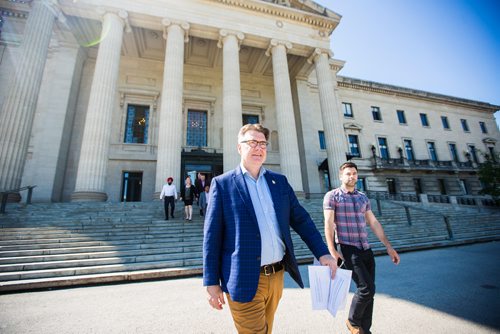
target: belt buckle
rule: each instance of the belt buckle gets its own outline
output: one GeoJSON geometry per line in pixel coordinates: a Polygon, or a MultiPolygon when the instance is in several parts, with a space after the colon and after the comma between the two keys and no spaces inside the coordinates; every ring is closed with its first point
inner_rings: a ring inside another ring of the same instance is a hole
{"type": "Polygon", "coordinates": [[[269,276],[275,273],[275,269],[273,265],[272,264],[270,265],[265,265],[264,268],[264,274],[265,276],[269,276]],[[269,270],[268,272],[268,268],[271,268],[272,270],[273,271],[269,270]]]}

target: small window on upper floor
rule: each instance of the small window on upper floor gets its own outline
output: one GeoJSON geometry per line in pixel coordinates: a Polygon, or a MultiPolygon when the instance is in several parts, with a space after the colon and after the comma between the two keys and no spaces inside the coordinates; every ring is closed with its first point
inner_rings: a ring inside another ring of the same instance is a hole
{"type": "Polygon", "coordinates": [[[479,123],[481,130],[481,131],[483,134],[487,134],[488,132],[486,127],[485,122],[479,122],[479,123]]]}
{"type": "Polygon", "coordinates": [[[406,125],[407,123],[404,110],[397,110],[397,116],[400,124],[404,124],[406,125]]]}
{"type": "Polygon", "coordinates": [[[321,150],[325,150],[326,148],[326,143],[325,138],[324,131],[318,131],[319,140],[320,148],[321,150]]]}
{"type": "Polygon", "coordinates": [[[429,123],[428,119],[427,114],[423,113],[420,113],[420,117],[422,125],[422,126],[427,127],[429,127],[429,123]]]}
{"type": "Polygon", "coordinates": [[[468,124],[466,119],[461,119],[461,124],[464,131],[465,132],[470,132],[468,124]]]}
{"type": "Polygon", "coordinates": [[[353,118],[353,114],[352,105],[353,104],[344,102],[342,104],[344,116],[345,117],[349,118],[353,118]]]}
{"type": "Polygon", "coordinates": [[[373,119],[375,121],[382,121],[382,118],[380,108],[376,106],[371,106],[373,119]]]}
{"type": "Polygon", "coordinates": [[[442,123],[443,127],[443,129],[448,130],[450,129],[449,122],[448,123],[448,118],[445,116],[441,116],[442,123]]]}
{"type": "Polygon", "coordinates": [[[258,124],[259,122],[259,116],[257,115],[247,114],[243,114],[242,117],[242,121],[243,125],[250,124],[258,124]]]}

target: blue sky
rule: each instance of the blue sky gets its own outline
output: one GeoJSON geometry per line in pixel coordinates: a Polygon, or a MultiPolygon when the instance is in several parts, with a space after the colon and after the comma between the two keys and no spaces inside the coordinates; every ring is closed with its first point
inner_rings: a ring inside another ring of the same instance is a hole
{"type": "MultiPolygon", "coordinates": [[[[369,80],[458,97],[481,101],[500,106],[500,21],[498,17],[500,13],[500,1],[494,0],[316,0],[316,2],[342,15],[341,22],[332,35],[331,47],[335,58],[347,61],[340,75],[369,80]]],[[[500,124],[500,112],[496,112],[497,124],[500,124]]]]}

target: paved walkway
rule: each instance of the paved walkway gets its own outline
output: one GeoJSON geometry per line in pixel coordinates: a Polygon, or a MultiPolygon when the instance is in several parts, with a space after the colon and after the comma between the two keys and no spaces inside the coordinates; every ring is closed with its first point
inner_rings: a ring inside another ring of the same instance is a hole
{"type": "MultiPolygon", "coordinates": [[[[373,330],[375,334],[397,334],[445,333],[464,334],[500,333],[500,241],[480,244],[408,253],[402,254],[402,262],[398,267],[391,264],[387,256],[377,257],[377,290],[373,330]]],[[[219,313],[208,307],[200,277],[194,278],[89,287],[0,295],[0,334],[14,333],[234,333],[228,307],[219,313]]],[[[311,311],[309,289],[301,290],[287,278],[285,291],[275,321],[274,333],[325,333],[348,334],[344,324],[347,310],[340,312],[335,319],[326,311],[311,311]]],[[[302,266],[303,276],[307,271],[307,266],[302,266]]]]}

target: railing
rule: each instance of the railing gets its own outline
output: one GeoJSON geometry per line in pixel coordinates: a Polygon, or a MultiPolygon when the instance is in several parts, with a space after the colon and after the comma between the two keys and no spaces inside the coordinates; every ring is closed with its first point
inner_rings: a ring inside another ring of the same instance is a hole
{"type": "MultiPolygon", "coordinates": [[[[428,213],[437,215],[442,217],[448,234],[448,238],[453,241],[453,233],[449,219],[449,216],[443,214],[432,210],[423,208],[410,206],[410,205],[390,200],[390,202],[394,205],[400,206],[404,207],[408,224],[410,227],[412,224],[412,220],[410,210],[411,209],[422,211],[428,213]]],[[[380,196],[376,196],[383,192],[367,192],[367,197],[376,199],[377,207],[379,216],[382,216],[382,207],[380,202],[381,200],[380,196]]]]}
{"type": "Polygon", "coordinates": [[[408,164],[413,167],[420,167],[422,166],[427,167],[431,166],[430,161],[429,159],[423,159],[419,160],[408,160],[408,164]]]}
{"type": "Polygon", "coordinates": [[[433,203],[445,203],[449,204],[450,203],[450,199],[449,196],[445,195],[437,195],[429,194],[427,195],[428,199],[428,202],[433,203]]]}
{"type": "Polygon", "coordinates": [[[18,189],[9,190],[1,192],[0,193],[1,198],[0,211],[1,214],[4,214],[6,209],[6,205],[8,201],[9,194],[17,194],[22,191],[27,190],[28,192],[26,199],[26,204],[31,204],[32,195],[33,189],[37,186],[35,185],[31,185],[33,186],[28,186],[22,187],[18,189]]]}
{"type": "Polygon", "coordinates": [[[461,205],[476,205],[477,203],[475,199],[476,198],[461,196],[457,196],[457,203],[461,205]]]}
{"type": "Polygon", "coordinates": [[[420,202],[419,196],[415,194],[399,193],[395,194],[391,194],[387,192],[381,191],[371,191],[370,190],[366,191],[366,193],[369,198],[387,200],[405,201],[412,202],[420,202]]]}
{"type": "Polygon", "coordinates": [[[403,193],[391,194],[386,191],[377,191],[367,190],[366,193],[368,197],[377,200],[387,200],[407,202],[434,203],[442,203],[456,205],[462,205],[484,207],[500,207],[500,200],[483,196],[475,196],[471,195],[463,196],[446,195],[438,194],[423,194],[419,195],[410,193],[403,193]]]}
{"type": "Polygon", "coordinates": [[[408,170],[412,169],[427,170],[442,170],[455,171],[476,169],[480,166],[470,161],[462,162],[449,160],[443,161],[444,160],[417,159],[413,159],[409,160],[403,157],[397,158],[382,158],[378,156],[374,156],[372,159],[374,168],[386,169],[403,169],[408,170]]]}

